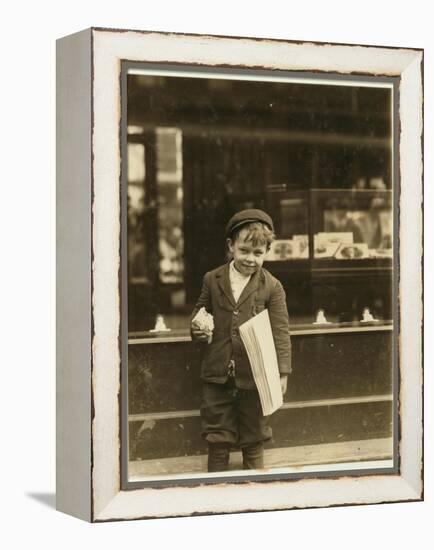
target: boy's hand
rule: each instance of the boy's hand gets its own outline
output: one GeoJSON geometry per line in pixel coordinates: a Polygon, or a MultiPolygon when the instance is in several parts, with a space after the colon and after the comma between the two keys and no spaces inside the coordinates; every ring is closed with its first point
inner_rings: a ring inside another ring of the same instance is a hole
{"type": "Polygon", "coordinates": [[[213,334],[211,333],[203,330],[197,327],[197,325],[193,322],[192,321],[191,328],[191,334],[193,339],[198,341],[201,342],[209,342],[209,337],[213,334]]]}
{"type": "Polygon", "coordinates": [[[280,375],[280,382],[282,393],[284,396],[287,390],[287,384],[288,376],[286,375],[280,375]]]}
{"type": "Polygon", "coordinates": [[[192,328],[191,332],[193,339],[198,341],[203,342],[208,341],[209,335],[209,334],[202,330],[198,329],[192,328]]]}

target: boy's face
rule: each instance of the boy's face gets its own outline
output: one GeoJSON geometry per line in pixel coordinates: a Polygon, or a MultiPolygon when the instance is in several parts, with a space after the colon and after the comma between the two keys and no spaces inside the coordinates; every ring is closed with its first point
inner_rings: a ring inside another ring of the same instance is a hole
{"type": "Polygon", "coordinates": [[[244,275],[251,275],[262,266],[267,252],[266,244],[254,246],[251,241],[247,241],[245,240],[248,235],[248,229],[241,229],[235,241],[228,239],[228,247],[233,256],[235,268],[244,275]]]}

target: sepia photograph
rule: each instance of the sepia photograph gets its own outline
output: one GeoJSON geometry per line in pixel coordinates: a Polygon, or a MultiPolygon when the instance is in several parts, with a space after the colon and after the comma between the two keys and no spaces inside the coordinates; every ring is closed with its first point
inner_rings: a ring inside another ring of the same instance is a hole
{"type": "Polygon", "coordinates": [[[397,284],[399,270],[396,253],[398,178],[398,149],[396,145],[397,79],[392,77],[362,77],[229,69],[207,69],[122,62],[122,150],[121,206],[122,210],[122,469],[124,488],[135,488],[161,482],[204,482],[279,479],[343,474],[392,473],[398,471],[397,284]]]}
{"type": "Polygon", "coordinates": [[[423,99],[434,97],[434,35],[427,2],[383,3],[371,0],[345,7],[339,0],[290,2],[280,0],[199,4],[195,1],[53,2],[5,2],[2,133],[4,156],[3,234],[5,245],[3,277],[4,342],[3,442],[10,447],[2,453],[5,501],[1,539],[23,549],[118,548],[139,544],[161,549],[220,550],[227,548],[264,549],[271,545],[340,550],[411,549],[417,541],[422,550],[432,538],[434,430],[434,338],[434,253],[434,165],[424,145],[434,141],[434,103],[423,99]]]}
{"type": "Polygon", "coordinates": [[[58,508],[93,522],[422,500],[423,496],[422,220],[423,50],[410,49],[92,28],[58,41],[58,279],[57,474],[58,508]]]}

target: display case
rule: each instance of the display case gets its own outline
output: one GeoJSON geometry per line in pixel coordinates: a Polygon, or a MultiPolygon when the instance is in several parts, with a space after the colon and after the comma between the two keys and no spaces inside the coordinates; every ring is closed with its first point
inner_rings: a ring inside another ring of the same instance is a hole
{"type": "MultiPolygon", "coordinates": [[[[276,239],[268,252],[264,266],[280,280],[285,288],[288,309],[292,326],[317,323],[321,321],[337,324],[378,323],[389,323],[392,318],[393,269],[393,247],[392,190],[386,189],[382,178],[374,178],[369,189],[323,189],[287,190],[283,187],[267,191],[260,203],[271,215],[275,224],[276,239]]],[[[155,234],[155,225],[152,233],[135,223],[134,210],[131,208],[129,290],[131,310],[141,304],[146,304],[146,310],[140,313],[140,323],[130,322],[130,333],[152,336],[187,336],[189,332],[189,316],[198,295],[198,286],[204,273],[219,263],[200,266],[204,259],[200,254],[195,262],[196,270],[184,272],[183,263],[177,260],[181,249],[185,255],[192,254],[193,242],[184,239],[182,222],[170,225],[171,219],[166,212],[159,240],[154,239],[160,247],[152,252],[152,246],[148,248],[147,259],[142,256],[147,247],[137,245],[141,232],[155,234]],[[146,271],[146,265],[151,264],[160,268],[146,271]],[[170,262],[177,269],[165,269],[170,262]],[[141,267],[142,273],[137,274],[136,264],[141,267]],[[151,261],[160,254],[160,262],[151,261]]],[[[208,224],[204,224],[204,230],[217,231],[217,222],[210,218],[208,224]]],[[[225,261],[223,245],[219,251],[220,263],[225,261]]],[[[177,204],[171,210],[183,212],[177,204]]],[[[220,230],[225,224],[219,223],[220,230]]]]}
{"type": "Polygon", "coordinates": [[[266,267],[283,283],[287,296],[288,308],[294,324],[325,320],[332,323],[388,322],[392,319],[393,257],[392,191],[386,189],[382,178],[376,178],[372,183],[378,189],[314,189],[299,191],[274,190],[267,194],[267,206],[275,222],[277,239],[273,243],[267,256],[266,267]]]}

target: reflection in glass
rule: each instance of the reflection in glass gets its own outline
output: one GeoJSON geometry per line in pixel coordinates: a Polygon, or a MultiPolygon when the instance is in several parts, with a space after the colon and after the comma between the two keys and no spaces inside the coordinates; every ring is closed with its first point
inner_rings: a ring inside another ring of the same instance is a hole
{"type": "Polygon", "coordinates": [[[392,258],[392,214],[391,191],[382,190],[374,191],[365,190],[343,191],[329,190],[328,196],[317,190],[316,207],[322,210],[322,225],[320,219],[321,213],[317,212],[316,227],[323,230],[315,234],[315,240],[314,249],[316,258],[358,259],[373,258],[392,258]]]}

